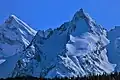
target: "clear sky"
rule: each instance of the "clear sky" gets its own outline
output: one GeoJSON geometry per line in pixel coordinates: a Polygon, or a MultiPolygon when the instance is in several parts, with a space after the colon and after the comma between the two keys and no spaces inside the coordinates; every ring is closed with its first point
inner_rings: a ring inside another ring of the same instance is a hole
{"type": "Polygon", "coordinates": [[[39,29],[46,29],[51,27],[53,28],[58,27],[63,23],[70,20],[73,16],[75,12],[81,8],[82,8],[94,19],[95,19],[98,24],[100,24],[106,28],[110,29],[111,28],[116,25],[120,25],[120,0],[0,0],[0,23],[2,23],[9,15],[13,14],[17,16],[19,18],[25,22],[33,28],[38,30],[39,29]]]}

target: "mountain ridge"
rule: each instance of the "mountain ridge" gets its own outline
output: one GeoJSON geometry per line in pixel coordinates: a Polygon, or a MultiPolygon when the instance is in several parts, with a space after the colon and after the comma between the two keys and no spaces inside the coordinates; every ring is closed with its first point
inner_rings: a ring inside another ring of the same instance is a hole
{"type": "MultiPolygon", "coordinates": [[[[30,67],[28,68],[32,70],[30,71],[25,69],[25,71],[24,72],[24,68],[22,68],[23,71],[18,72],[18,76],[21,76],[22,74],[27,75],[40,76],[44,77],[48,77],[63,76],[61,77],[68,76],[73,76],[89,74],[87,72],[91,72],[92,70],[92,67],[90,71],[89,68],[85,70],[89,70],[88,71],[84,71],[85,69],[83,66],[81,67],[82,64],[78,63],[79,62],[75,63],[80,60],[76,57],[81,57],[81,55],[80,54],[76,55],[73,49],[76,48],[71,44],[74,43],[77,41],[77,38],[81,40],[80,44],[84,42],[84,44],[83,45],[88,45],[89,41],[89,40],[86,42],[85,43],[84,40],[86,41],[86,38],[90,39],[95,42],[99,40],[99,37],[103,39],[102,44],[100,43],[98,44],[101,44],[101,48],[103,44],[107,44],[110,42],[103,36],[106,36],[106,33],[104,29],[99,26],[96,25],[91,18],[89,19],[90,18],[86,15],[84,14],[83,16],[83,11],[79,10],[77,14],[74,14],[78,16],[78,17],[74,16],[73,20],[72,20],[69,22],[64,23],[61,27],[53,30],[52,29],[48,29],[46,32],[47,33],[52,35],[48,37],[42,35],[45,34],[45,31],[38,31],[38,35],[35,36],[37,36],[35,40],[34,42],[33,40],[33,46],[39,50],[41,50],[37,52],[33,52],[32,54],[36,54],[40,56],[40,63],[39,60],[35,61],[34,60],[34,59],[31,60],[27,59],[31,62],[27,62],[26,64],[30,64],[27,66],[23,66],[26,67],[30,67]],[[64,72],[64,73],[59,70],[60,69],[58,68],[63,69],[62,67],[58,67],[62,65],[64,68],[67,64],[68,63],[60,64],[62,60],[63,63],[65,61],[71,62],[69,65],[71,69],[68,68],[68,70],[72,70],[76,72],[74,73],[70,71],[64,72]],[[65,43],[63,42],[60,44],[59,45],[63,44],[63,48],[61,47],[60,51],[59,50],[57,51],[61,53],[56,54],[56,50],[55,51],[54,48],[57,49],[59,47],[56,48],[52,46],[51,48],[49,47],[53,44],[52,43],[55,45],[59,43],[62,38],[64,40],[65,38],[65,43]],[[34,63],[32,64],[37,64],[38,67],[34,68],[36,66],[29,65],[31,64],[32,61],[34,63]],[[55,43],[54,42],[50,42],[49,44],[50,39],[54,41],[59,41],[55,43]],[[64,37],[64,39],[62,36],[68,36],[68,38],[64,37]],[[56,61],[60,61],[60,63],[56,63],[56,61]],[[92,30],[85,30],[89,28],[92,30]],[[82,36],[79,38],[78,34],[82,36]],[[50,53],[54,54],[53,56],[51,55],[50,54],[50,53]],[[54,36],[57,35],[54,39],[53,35],[54,36]],[[79,14],[81,15],[82,13],[82,16],[79,16],[79,14]],[[84,26],[83,30],[82,28],[82,26],[84,26]],[[75,62],[73,61],[71,60],[76,60],[75,62]],[[40,68],[45,68],[41,70],[40,68]],[[54,51],[51,52],[51,50],[54,50],[54,51]],[[72,35],[69,34],[73,33],[72,34],[72,35]],[[57,40],[57,38],[59,39],[59,40],[57,40]],[[95,40],[96,37],[97,40],[95,40]],[[73,48],[72,50],[71,48],[71,47],[73,48]],[[54,57],[55,59],[55,60],[53,59],[54,57]],[[86,19],[88,20],[83,20],[86,19]],[[82,25],[81,27],[79,26],[82,25]],[[43,37],[42,39],[40,38],[43,37]],[[59,38],[61,37],[61,39],[60,39],[59,38]],[[43,47],[46,46],[45,48],[43,47]],[[76,17],[76,19],[74,18],[76,17]],[[81,28],[82,30],[80,30],[81,28]],[[60,31],[60,35],[59,33],[60,31]],[[61,36],[59,37],[57,36],[61,36]],[[93,38],[94,36],[95,38],[93,38]],[[66,41],[67,39],[67,43],[66,41]],[[56,55],[56,57],[54,56],[56,55]],[[89,37],[90,36],[92,37],[89,37]],[[50,45],[47,45],[48,44],[50,45]],[[68,51],[70,52],[67,52],[68,51]],[[52,62],[54,63],[51,63],[52,62]],[[75,65],[72,65],[73,64],[75,65]],[[31,73],[32,72],[34,73],[31,73]]],[[[112,70],[112,66],[107,60],[107,58],[105,59],[106,63],[104,64],[108,65],[105,67],[109,67],[108,71],[106,68],[106,71],[105,70],[105,68],[99,67],[98,64],[91,64],[93,67],[94,69],[94,65],[98,66],[97,68],[95,72],[97,73],[108,72],[108,74],[110,69],[110,73],[113,69],[112,70]],[[102,70],[98,69],[100,68],[104,69],[102,70]],[[111,65],[111,69],[110,67],[111,65]]],[[[21,59],[21,61],[24,65],[25,62],[23,60],[28,58],[25,58],[21,59]]],[[[84,63],[85,63],[87,67],[89,67],[91,66],[88,66],[84,60],[80,58],[83,62],[84,63]]],[[[81,48],[78,47],[79,50],[83,49],[84,50],[86,46],[82,48],[82,45],[81,47],[81,48]]],[[[103,52],[106,53],[106,49],[103,48],[103,52]]],[[[93,54],[89,55],[88,55],[90,59],[93,54]]],[[[95,55],[98,60],[99,61],[100,59],[95,55]]],[[[86,57],[86,52],[84,52],[84,53],[86,57]]],[[[89,60],[93,62],[93,60],[91,59],[89,60]]],[[[98,49],[98,51],[95,52],[100,52],[98,49]]],[[[93,42],[91,45],[94,44],[93,42]]],[[[77,42],[76,46],[78,44],[77,42]]],[[[85,56],[83,55],[82,55],[83,57],[85,56]]],[[[91,48],[92,50],[92,45],[91,48]]],[[[95,48],[97,49],[97,47],[95,48]]],[[[98,48],[99,50],[99,46],[98,48]]],[[[97,61],[96,63],[98,63],[97,61]]],[[[102,58],[102,55],[101,56],[102,58]]],[[[88,62],[89,64],[89,61],[88,62]]]]}
{"type": "MultiPolygon", "coordinates": [[[[113,72],[116,66],[112,61],[112,63],[107,60],[112,58],[108,57],[108,52],[109,52],[107,47],[110,43],[109,38],[107,38],[108,32],[101,26],[95,23],[95,22],[89,15],[85,13],[83,9],[80,9],[80,10],[76,12],[71,21],[67,22],[66,22],[59,27],[55,29],[50,28],[46,30],[41,30],[35,31],[22,21],[13,15],[10,16],[8,20],[5,21],[5,28],[7,23],[8,27],[16,28],[21,38],[17,39],[20,40],[22,39],[22,44],[24,44],[27,46],[21,48],[24,48],[20,50],[20,53],[16,52],[10,56],[8,56],[8,59],[5,60],[1,58],[0,61],[1,62],[0,66],[0,70],[3,69],[4,71],[4,67],[8,67],[8,65],[10,65],[9,57],[13,62],[14,67],[13,65],[10,69],[0,73],[0,77],[8,77],[25,76],[29,76],[27,75],[38,77],[54,78],[55,77],[69,77],[81,75],[80,76],[88,75],[93,73],[96,74],[109,73],[113,72]],[[1,66],[3,66],[2,64],[7,65],[3,67],[1,66]],[[15,57],[15,62],[12,60],[14,60],[15,57]],[[10,22],[14,21],[13,22],[13,23],[10,22]],[[13,58],[11,57],[14,56],[13,58]]],[[[13,40],[12,36],[9,37],[13,40]]],[[[7,33],[6,36],[10,36],[7,33]]],[[[7,30],[10,31],[10,29],[7,30]]]]}

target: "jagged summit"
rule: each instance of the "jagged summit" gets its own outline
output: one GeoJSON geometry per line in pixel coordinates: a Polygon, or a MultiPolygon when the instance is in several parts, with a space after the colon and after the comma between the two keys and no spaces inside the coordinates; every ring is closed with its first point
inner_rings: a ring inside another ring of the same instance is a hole
{"type": "Polygon", "coordinates": [[[88,15],[90,14],[88,14],[84,11],[85,10],[81,8],[81,9],[76,12],[73,17],[72,21],[78,21],[79,19],[83,19],[87,21],[88,22],[89,21],[95,23],[95,21],[88,15]]]}
{"type": "Polygon", "coordinates": [[[36,31],[30,27],[24,22],[14,15],[10,15],[5,21],[5,24],[4,22],[2,26],[11,28],[16,29],[21,29],[28,32],[32,35],[34,35],[38,32],[36,31]]]}
{"type": "Polygon", "coordinates": [[[85,18],[86,14],[83,9],[80,9],[80,10],[76,12],[73,18],[74,19],[75,19],[78,18],[76,19],[81,18],[85,18]]]}
{"type": "Polygon", "coordinates": [[[78,34],[78,35],[83,33],[84,32],[92,31],[92,32],[96,31],[95,32],[103,33],[101,32],[102,30],[101,31],[102,27],[102,26],[96,24],[94,20],[86,13],[85,13],[83,9],[79,9],[81,10],[78,10],[70,21],[64,23],[59,27],[55,29],[51,29],[51,28],[44,31],[43,29],[42,31],[40,30],[37,32],[41,34],[40,35],[42,34],[42,36],[47,37],[49,34],[49,32],[51,36],[51,33],[56,32],[61,33],[66,32],[70,33],[75,32],[73,34],[79,33],[78,34]]]}
{"type": "MultiPolygon", "coordinates": [[[[57,33],[63,33],[63,32],[67,32],[70,33],[75,30],[75,28],[77,28],[77,27],[80,28],[81,27],[82,28],[82,27],[86,27],[86,26],[77,26],[77,22],[79,22],[80,21],[80,19],[83,19],[83,21],[87,23],[85,20],[85,19],[87,15],[86,14],[83,9],[81,9],[75,13],[75,15],[73,16],[73,18],[72,18],[73,19],[67,22],[64,23],[60,27],[54,29],[50,28],[46,30],[40,30],[38,32],[39,35],[41,35],[42,37],[47,38],[47,36],[51,36],[52,35],[52,33],[56,33],[57,32],[57,33]],[[84,18],[83,17],[84,17],[84,18]],[[50,34],[50,35],[49,35],[50,34]]],[[[79,33],[80,33],[80,32],[79,33]]]]}
{"type": "Polygon", "coordinates": [[[17,18],[16,16],[12,14],[11,16],[10,14],[10,17],[17,18]]]}
{"type": "Polygon", "coordinates": [[[15,15],[10,15],[5,21],[5,23],[9,23],[9,24],[14,20],[15,22],[17,18],[18,19],[15,15]]]}
{"type": "Polygon", "coordinates": [[[9,18],[18,19],[16,16],[17,15],[13,15],[13,14],[9,16],[9,18]]]}

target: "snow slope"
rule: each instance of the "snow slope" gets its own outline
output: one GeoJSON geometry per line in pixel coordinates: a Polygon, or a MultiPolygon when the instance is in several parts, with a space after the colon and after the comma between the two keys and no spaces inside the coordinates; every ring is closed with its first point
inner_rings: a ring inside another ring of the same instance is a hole
{"type": "Polygon", "coordinates": [[[52,78],[56,76],[60,77],[64,77],[66,76],[70,77],[71,76],[75,76],[79,75],[81,76],[91,74],[89,73],[96,74],[109,73],[113,71],[114,71],[115,65],[111,64],[108,60],[108,58],[106,54],[107,52],[106,47],[109,43],[109,40],[106,38],[107,34],[106,30],[99,25],[98,25],[90,18],[88,14],[84,13],[83,9],[81,9],[77,12],[76,12],[72,20],[61,25],[59,28],[55,29],[51,29],[51,28],[45,31],[43,31],[39,30],[34,38],[30,44],[23,52],[23,53],[17,63],[12,75],[13,77],[16,76],[21,76],[30,75],[38,77],[42,76],[43,77],[48,77],[52,78]]]}
{"type": "Polygon", "coordinates": [[[13,15],[12,15],[1,25],[0,26],[0,77],[8,77],[12,72],[20,56],[22,51],[28,46],[37,32],[38,31],[36,31],[31,28],[26,24],[15,16],[13,15]]]}

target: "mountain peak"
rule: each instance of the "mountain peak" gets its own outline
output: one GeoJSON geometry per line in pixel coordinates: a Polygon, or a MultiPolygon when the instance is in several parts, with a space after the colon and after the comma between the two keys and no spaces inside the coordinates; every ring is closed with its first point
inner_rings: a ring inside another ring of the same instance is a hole
{"type": "Polygon", "coordinates": [[[81,8],[79,11],[83,13],[84,13],[84,9],[81,8]]]}
{"type": "Polygon", "coordinates": [[[28,25],[23,21],[14,15],[11,15],[8,17],[9,18],[5,20],[5,25],[12,25],[8,27],[13,27],[15,28],[16,27],[21,29],[25,31],[27,30],[27,32],[28,32],[35,35],[37,32],[30,27],[28,26],[30,25],[28,25]],[[14,25],[15,26],[13,26],[13,25],[14,25]]]}
{"type": "Polygon", "coordinates": [[[78,20],[80,18],[85,18],[86,15],[85,14],[84,10],[81,8],[80,10],[76,12],[73,18],[73,20],[78,20]]]}
{"type": "Polygon", "coordinates": [[[8,17],[15,20],[20,19],[15,16],[15,15],[11,15],[8,17]]]}
{"type": "Polygon", "coordinates": [[[9,17],[16,18],[18,18],[14,15],[10,15],[9,17]]]}
{"type": "Polygon", "coordinates": [[[18,19],[15,15],[11,15],[8,17],[9,18],[5,20],[5,23],[11,23],[12,21],[16,21],[18,19]]]}

